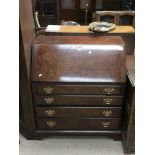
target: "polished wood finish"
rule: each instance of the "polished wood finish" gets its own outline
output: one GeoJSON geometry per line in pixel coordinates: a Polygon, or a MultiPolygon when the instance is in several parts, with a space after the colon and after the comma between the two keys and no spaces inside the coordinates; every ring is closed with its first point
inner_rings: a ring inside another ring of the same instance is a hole
{"type": "MultiPolygon", "coordinates": [[[[67,136],[67,138],[74,138],[76,136],[78,139],[77,135],[78,136],[89,136],[91,137],[96,136],[93,138],[105,138],[105,137],[118,141],[122,140],[121,131],[119,130],[37,130],[36,133],[37,135],[42,137],[43,138],[51,136],[67,136]]],[[[84,137],[80,137],[78,138],[83,138],[84,137]]]]}
{"type": "Polygon", "coordinates": [[[38,117],[42,117],[47,118],[45,117],[60,118],[65,118],[82,117],[105,118],[120,118],[122,114],[122,107],[36,107],[37,118],[38,117]]]}
{"type": "Polygon", "coordinates": [[[122,133],[123,137],[123,142],[124,152],[127,153],[131,153],[135,151],[135,56],[133,55],[131,56],[127,56],[127,87],[126,98],[124,114],[123,129],[122,133]]]}
{"type": "MultiPolygon", "coordinates": [[[[109,82],[113,83],[118,82],[125,82],[126,78],[125,77],[125,54],[123,51],[124,43],[120,37],[101,37],[82,36],[84,37],[74,36],[74,40],[69,36],[61,36],[63,37],[55,36],[51,36],[47,37],[41,36],[35,40],[33,48],[34,56],[32,62],[32,81],[53,82],[109,82]],[[42,44],[38,44],[41,40],[42,44]],[[47,43],[44,46],[43,43],[47,43]],[[106,65],[110,63],[110,66],[106,65]],[[115,58],[117,54],[117,59],[115,58]]],[[[67,90],[67,86],[65,89],[67,90]]],[[[53,88],[56,89],[58,88],[53,88]]]]}
{"type": "MultiPolygon", "coordinates": [[[[120,140],[121,138],[121,118],[115,118],[115,124],[117,119],[120,120],[120,126],[119,129],[113,130],[107,129],[109,130],[100,130],[101,126],[100,122],[101,120],[96,121],[93,117],[88,122],[87,120],[87,124],[92,126],[95,123],[99,130],[94,130],[96,129],[90,130],[91,129],[83,130],[48,130],[39,130],[36,125],[36,119],[37,121],[35,110],[36,109],[32,109],[38,107],[39,106],[33,105],[33,100],[31,93],[31,89],[30,82],[31,84],[34,82],[30,81],[30,66],[31,58],[30,60],[31,54],[31,49],[32,41],[35,37],[34,26],[32,19],[33,19],[31,2],[29,0],[25,1],[20,1],[20,31],[20,83],[20,95],[20,107],[21,105],[20,111],[22,114],[23,119],[19,119],[22,120],[23,125],[21,128],[21,122],[20,125],[20,132],[28,139],[41,139],[46,137],[58,135],[69,136],[74,135],[85,136],[89,135],[98,136],[104,136],[115,139],[116,140],[120,140]]],[[[108,117],[106,120],[109,119],[108,117]]],[[[109,95],[106,96],[109,97],[109,95]]],[[[117,121],[118,124],[115,127],[119,124],[117,121]]]]}
{"type": "Polygon", "coordinates": [[[33,40],[35,37],[34,24],[32,8],[32,2],[33,1],[29,0],[26,2],[22,0],[20,0],[19,3],[20,13],[19,17],[20,23],[21,34],[21,38],[23,43],[23,47],[25,51],[24,53],[26,62],[26,66],[27,70],[28,78],[30,77],[30,72],[31,56],[31,47],[33,40]]]}
{"type": "Polygon", "coordinates": [[[19,83],[20,89],[19,87],[20,101],[20,118],[22,115],[22,119],[20,119],[20,123],[19,125],[20,131],[25,137],[29,139],[30,138],[32,139],[34,136],[36,139],[35,133],[36,127],[35,125],[35,121],[33,109],[33,104],[31,88],[30,81],[30,73],[31,53],[31,47],[33,40],[35,37],[34,25],[32,9],[32,1],[30,0],[25,0],[27,1],[21,0],[19,2],[19,65],[19,83]]]}
{"type": "Polygon", "coordinates": [[[132,54],[134,53],[135,45],[135,29],[131,26],[116,26],[116,29],[112,31],[105,33],[95,33],[88,30],[88,26],[64,26],[50,25],[50,27],[49,25],[45,31],[45,35],[49,36],[53,35],[62,36],[62,35],[69,36],[101,36],[121,36],[125,44],[125,51],[127,55],[132,54]]]}
{"type": "Polygon", "coordinates": [[[123,95],[124,93],[124,89],[125,89],[123,85],[91,85],[77,85],[79,84],[73,85],[51,85],[47,84],[49,85],[37,85],[37,90],[35,90],[39,93],[37,94],[56,95],[54,94],[59,95],[63,94],[66,95],[81,95],[79,94],[88,95],[95,95],[99,94],[106,95],[123,95]],[[46,90],[47,88],[47,92],[46,90]]]}
{"type": "MultiPolygon", "coordinates": [[[[48,25],[48,26],[45,31],[45,35],[49,35],[52,34],[50,35],[59,34],[63,34],[61,33],[66,34],[64,33],[69,34],[67,33],[71,34],[69,33],[73,34],[74,32],[74,36],[76,34],[98,34],[93,32],[92,32],[88,30],[88,26],[73,26],[57,25],[48,25]]],[[[108,33],[112,34],[111,33],[113,34],[114,33],[135,33],[135,29],[131,26],[116,26],[116,28],[112,31],[107,32],[106,34],[108,33]]],[[[104,33],[100,33],[103,35],[104,35],[104,33]]]]}
{"type": "MultiPolygon", "coordinates": [[[[96,130],[96,133],[101,130],[109,131],[112,130],[119,131],[121,128],[123,103],[124,101],[125,84],[126,80],[125,71],[125,60],[124,43],[120,37],[84,36],[75,36],[74,39],[70,36],[39,36],[34,40],[33,49],[31,75],[35,112],[37,128],[41,133],[44,131],[56,132],[61,131],[75,131],[81,130],[82,134],[86,130],[90,130],[89,132],[93,134],[93,131],[96,130]]],[[[115,136],[119,136],[119,133],[115,132],[115,136]]]]}
{"type": "Polygon", "coordinates": [[[35,104],[38,105],[51,105],[56,106],[60,105],[69,106],[75,105],[77,106],[81,105],[92,106],[122,106],[124,100],[123,96],[112,96],[108,97],[104,95],[94,95],[96,96],[88,95],[58,95],[42,96],[36,95],[35,98],[35,104]]]}
{"type": "Polygon", "coordinates": [[[58,119],[55,118],[51,119],[38,119],[37,124],[38,129],[43,130],[116,130],[120,129],[121,125],[121,120],[116,118],[114,119],[108,119],[102,118],[98,119],[92,118],[94,119],[89,118],[85,119],[68,119],[62,118],[64,119],[58,119]]]}

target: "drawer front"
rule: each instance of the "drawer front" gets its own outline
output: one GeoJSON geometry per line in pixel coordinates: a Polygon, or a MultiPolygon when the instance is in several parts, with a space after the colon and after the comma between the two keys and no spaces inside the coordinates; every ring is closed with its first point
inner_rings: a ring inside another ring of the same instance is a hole
{"type": "Polygon", "coordinates": [[[60,118],[71,118],[75,117],[79,118],[83,117],[88,118],[88,117],[105,118],[120,118],[122,114],[122,107],[116,107],[114,108],[110,107],[104,108],[86,107],[66,107],[56,107],[52,108],[44,107],[36,107],[37,118],[38,117],[42,117],[47,118],[45,117],[60,118]]]}
{"type": "Polygon", "coordinates": [[[120,129],[121,125],[121,120],[119,119],[38,119],[37,121],[38,129],[41,130],[109,130],[120,129]]]}
{"type": "Polygon", "coordinates": [[[87,95],[92,94],[98,94],[113,95],[117,95],[124,94],[124,87],[119,85],[39,85],[38,84],[37,89],[38,94],[44,94],[49,95],[53,94],[72,95],[77,94],[79,95],[82,94],[80,95],[89,94],[87,95]]]}
{"type": "Polygon", "coordinates": [[[68,105],[82,105],[105,106],[119,106],[123,104],[123,97],[121,96],[108,96],[110,97],[100,95],[96,96],[98,95],[93,96],[91,95],[59,95],[43,96],[39,96],[37,94],[35,98],[36,100],[36,105],[68,105]]]}

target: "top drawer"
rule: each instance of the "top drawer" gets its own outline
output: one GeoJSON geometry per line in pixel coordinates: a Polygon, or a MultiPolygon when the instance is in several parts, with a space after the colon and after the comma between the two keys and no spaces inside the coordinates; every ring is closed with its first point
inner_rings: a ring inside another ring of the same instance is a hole
{"type": "Polygon", "coordinates": [[[112,95],[120,95],[124,94],[124,86],[118,85],[36,85],[37,93],[40,94],[48,95],[55,94],[61,94],[65,95],[70,94],[70,95],[74,94],[80,95],[84,95],[88,94],[88,95],[92,94],[97,95],[97,94],[112,95]]]}

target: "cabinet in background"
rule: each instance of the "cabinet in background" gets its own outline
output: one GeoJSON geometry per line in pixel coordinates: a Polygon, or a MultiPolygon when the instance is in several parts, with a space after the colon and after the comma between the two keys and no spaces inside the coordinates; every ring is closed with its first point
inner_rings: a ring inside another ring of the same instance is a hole
{"type": "Polygon", "coordinates": [[[56,25],[61,23],[61,21],[74,21],[80,24],[81,25],[87,25],[92,22],[93,14],[93,12],[98,11],[117,11],[126,10],[124,11],[130,10],[134,10],[134,7],[135,1],[133,0],[89,0],[36,0],[34,10],[38,12],[38,16],[41,27],[44,27],[48,25],[56,25]]]}
{"type": "Polygon", "coordinates": [[[53,25],[58,24],[58,1],[56,0],[36,0],[35,8],[35,12],[38,12],[38,16],[39,22],[42,28],[43,27],[44,27],[48,25],[53,25]]]}
{"type": "Polygon", "coordinates": [[[60,19],[58,20],[63,21],[61,20],[69,21],[73,21],[77,22],[82,25],[87,25],[92,22],[92,16],[93,12],[94,12],[98,10],[110,10],[108,11],[115,10],[120,10],[121,8],[121,0],[70,0],[72,1],[64,0],[60,0],[59,9],[60,19]]]}

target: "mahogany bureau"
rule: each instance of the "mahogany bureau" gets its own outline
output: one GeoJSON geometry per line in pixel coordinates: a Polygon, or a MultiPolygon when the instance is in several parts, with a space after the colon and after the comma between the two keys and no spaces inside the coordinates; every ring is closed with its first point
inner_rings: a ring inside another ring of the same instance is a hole
{"type": "Polygon", "coordinates": [[[124,46],[123,40],[118,36],[71,36],[39,36],[34,39],[32,50],[31,81],[34,104],[34,112],[36,125],[36,129],[40,134],[57,135],[101,135],[113,138],[116,140],[121,138],[122,122],[122,113],[123,109],[126,80],[126,66],[124,46]]]}

